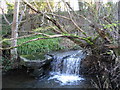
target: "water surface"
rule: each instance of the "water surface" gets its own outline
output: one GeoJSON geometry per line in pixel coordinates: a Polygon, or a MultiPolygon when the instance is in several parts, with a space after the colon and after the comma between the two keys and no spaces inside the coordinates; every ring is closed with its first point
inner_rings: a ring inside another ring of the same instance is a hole
{"type": "MultiPolygon", "coordinates": [[[[75,83],[71,85],[69,84],[60,84],[62,83],[55,78],[51,79],[50,78],[54,77],[50,75],[50,74],[46,76],[44,76],[40,78],[36,78],[32,77],[27,73],[25,72],[27,71],[21,70],[13,70],[11,71],[5,75],[3,75],[3,88],[91,88],[92,86],[90,82],[89,77],[81,77],[83,76],[79,77],[83,79],[81,80],[79,80],[76,85],[75,83]]],[[[72,78],[66,76],[65,80],[66,79],[69,78],[70,81],[72,78]]],[[[61,78],[62,79],[65,79],[63,78],[62,77],[61,75],[61,78]]],[[[77,77],[76,77],[77,79],[79,78],[77,77]]],[[[64,81],[63,83],[65,83],[64,81]]]]}
{"type": "MultiPolygon", "coordinates": [[[[3,88],[91,88],[92,86],[90,82],[90,81],[89,77],[84,76],[80,75],[80,66],[81,60],[85,58],[86,53],[85,53],[81,50],[77,50],[75,51],[61,52],[56,53],[54,58],[52,63],[51,64],[52,71],[49,72],[49,74],[43,76],[38,78],[33,77],[32,78],[28,72],[27,74],[27,70],[23,69],[13,70],[10,71],[4,75],[3,76],[3,88]]],[[[35,57],[34,55],[31,57],[35,57]]]]}

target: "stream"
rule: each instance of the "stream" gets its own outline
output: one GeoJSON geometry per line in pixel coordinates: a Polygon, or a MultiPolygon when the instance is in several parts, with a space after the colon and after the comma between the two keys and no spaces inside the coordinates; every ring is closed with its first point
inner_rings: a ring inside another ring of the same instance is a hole
{"type": "Polygon", "coordinates": [[[3,83],[3,88],[93,88],[93,87],[90,82],[90,76],[80,75],[80,64],[81,60],[85,58],[86,53],[82,52],[82,50],[78,50],[74,52],[70,52],[68,53],[73,53],[72,55],[67,53],[69,55],[67,55],[63,58],[62,56],[66,55],[64,54],[66,53],[59,54],[57,53],[54,58],[54,59],[51,63],[51,68],[52,68],[48,75],[45,75],[41,77],[37,78],[32,77],[27,73],[25,69],[20,69],[12,70],[8,72],[4,75],[3,75],[2,79],[3,83]]]}
{"type": "MultiPolygon", "coordinates": [[[[53,78],[51,75],[49,75],[39,78],[34,78],[29,76],[29,75],[25,73],[23,75],[23,73],[11,71],[11,75],[9,72],[9,76],[7,75],[3,76],[3,82],[2,84],[3,88],[90,88],[92,87],[90,81],[89,82],[89,77],[82,77],[82,80],[80,77],[76,77],[76,80],[80,80],[75,84],[76,83],[69,85],[71,84],[59,84],[62,82],[60,82],[56,79],[55,78],[57,78],[61,76],[55,76],[54,75],[54,79],[53,79],[49,79],[52,77],[53,78]]],[[[65,82],[62,83],[65,83],[66,81],[66,79],[70,81],[73,80],[71,81],[75,80],[75,77],[73,76],[74,77],[70,76],[71,77],[67,76],[65,76],[69,78],[62,77],[62,75],[60,79],[64,79],[65,82]]],[[[20,71],[19,69],[18,71],[20,71]]]]}

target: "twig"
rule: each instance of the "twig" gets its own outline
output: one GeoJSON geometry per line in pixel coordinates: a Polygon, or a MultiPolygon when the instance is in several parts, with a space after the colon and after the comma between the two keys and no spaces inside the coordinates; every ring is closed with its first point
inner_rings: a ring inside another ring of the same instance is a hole
{"type": "MultiPolygon", "coordinates": [[[[59,28],[59,31],[60,29],[63,33],[67,33],[66,29],[65,31],[64,29],[60,24],[60,23],[53,18],[50,18],[47,14],[46,16],[46,13],[44,17],[48,20],[50,21],[59,28]]],[[[38,10],[25,0],[22,1],[26,4],[27,4],[27,6],[31,8],[31,9],[37,13],[41,14],[42,16],[44,13],[38,10]]]]}
{"type": "Polygon", "coordinates": [[[72,22],[80,32],[81,32],[86,36],[87,36],[83,30],[76,24],[78,23],[75,23],[75,22],[72,18],[71,14],[68,10],[68,13],[70,17],[70,19],[72,22]]]}
{"type": "Polygon", "coordinates": [[[0,9],[1,9],[3,14],[2,14],[5,20],[8,24],[8,25],[12,25],[12,23],[10,23],[5,15],[3,8],[0,7],[0,9]]]}
{"type": "Polygon", "coordinates": [[[48,15],[52,15],[58,17],[64,18],[65,19],[70,20],[70,18],[63,16],[52,13],[47,13],[48,15]]]}
{"type": "Polygon", "coordinates": [[[26,38],[29,37],[37,35],[49,36],[49,35],[42,33],[35,33],[37,34],[26,35],[28,36],[23,36],[15,38],[7,39],[1,41],[0,43],[4,42],[5,41],[10,41],[16,39],[26,38]]]}
{"type": "MultiPolygon", "coordinates": [[[[13,47],[5,48],[0,48],[0,50],[6,50],[15,48],[30,42],[39,40],[44,39],[49,39],[61,37],[72,38],[70,37],[75,38],[77,38],[82,40],[86,40],[80,37],[68,35],[62,35],[60,34],[56,35],[52,35],[42,34],[47,37],[44,38],[42,37],[43,38],[39,37],[41,38],[32,39],[28,41],[24,42],[21,44],[17,45],[13,47]]],[[[20,36],[19,38],[21,38],[20,36]]],[[[18,39],[17,37],[16,39],[18,39]]],[[[12,39],[13,39],[13,38],[12,37],[12,39]]]]}
{"type": "Polygon", "coordinates": [[[24,10],[21,11],[21,14],[19,19],[18,24],[20,24],[23,18],[23,15],[26,9],[26,4],[24,10]]]}
{"type": "Polygon", "coordinates": [[[49,1],[47,0],[46,1],[48,6],[50,10],[50,12],[53,12],[52,8],[49,1]]]}

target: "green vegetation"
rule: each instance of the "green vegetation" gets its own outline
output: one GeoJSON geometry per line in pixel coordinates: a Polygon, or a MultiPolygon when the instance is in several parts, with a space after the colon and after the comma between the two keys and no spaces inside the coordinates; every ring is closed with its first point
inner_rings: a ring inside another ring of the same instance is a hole
{"type": "Polygon", "coordinates": [[[14,8],[14,4],[8,2],[6,3],[8,7],[8,13],[13,13],[14,8]]]}
{"type": "Polygon", "coordinates": [[[1,62],[3,67],[4,66],[2,70],[5,71],[7,71],[11,69],[12,68],[12,64],[13,64],[9,59],[8,57],[2,57],[1,61],[0,59],[0,64],[1,62]]]}
{"type": "Polygon", "coordinates": [[[115,23],[107,24],[108,25],[103,24],[105,30],[106,29],[110,29],[110,31],[114,31],[113,30],[109,28],[114,27],[116,27],[117,28],[120,24],[117,20],[115,23]]]}
{"type": "MultiPolygon", "coordinates": [[[[11,34],[11,26],[6,23],[6,20],[5,22],[3,15],[2,18],[2,33],[3,39],[5,37],[9,37],[11,34]]],[[[10,21],[8,22],[12,22],[13,16],[13,14],[5,14],[6,18],[10,21]]]]}
{"type": "MultiPolygon", "coordinates": [[[[18,53],[22,55],[27,54],[31,54],[36,53],[40,52],[38,53],[43,52],[48,52],[52,50],[52,51],[57,50],[59,50],[63,48],[63,46],[62,48],[59,44],[59,40],[61,39],[57,38],[52,39],[40,40],[28,43],[23,45],[19,47],[18,48],[18,53]]],[[[38,36],[27,37],[29,38],[18,39],[18,44],[20,44],[26,41],[28,41],[32,39],[39,38],[37,37],[42,37],[44,36],[36,35],[38,36]]]]}

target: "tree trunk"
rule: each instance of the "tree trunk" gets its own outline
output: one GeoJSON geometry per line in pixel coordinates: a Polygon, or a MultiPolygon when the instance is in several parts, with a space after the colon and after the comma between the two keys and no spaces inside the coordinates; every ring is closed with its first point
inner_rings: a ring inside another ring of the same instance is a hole
{"type": "MultiPolygon", "coordinates": [[[[17,39],[14,39],[18,37],[18,23],[19,9],[19,0],[17,0],[15,1],[14,12],[13,20],[12,27],[12,36],[10,37],[14,38],[11,42],[11,46],[13,47],[17,45],[17,39]]],[[[17,48],[13,48],[15,49],[11,49],[11,59],[13,62],[17,60],[18,56],[17,52],[17,48]]]]}
{"type": "MultiPolygon", "coordinates": [[[[2,57],[2,50],[0,50],[0,89],[2,89],[2,61],[1,63],[2,57]]],[[[2,39],[2,15],[0,15],[0,42],[2,39]]],[[[2,43],[0,43],[0,48],[2,48],[2,43]]]]}

